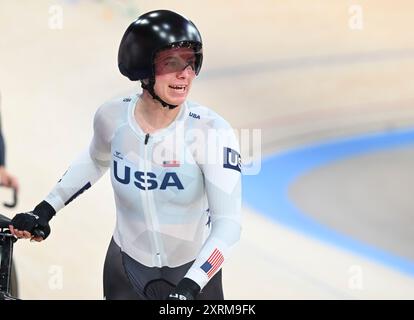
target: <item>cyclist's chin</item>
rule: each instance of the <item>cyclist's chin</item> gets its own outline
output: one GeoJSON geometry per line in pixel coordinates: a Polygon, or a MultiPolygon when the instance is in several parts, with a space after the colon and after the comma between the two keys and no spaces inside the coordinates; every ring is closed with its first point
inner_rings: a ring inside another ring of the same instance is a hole
{"type": "Polygon", "coordinates": [[[181,105],[186,100],[187,96],[187,92],[183,92],[185,93],[167,93],[163,96],[165,97],[161,97],[163,101],[167,102],[168,104],[175,105],[181,105]]]}

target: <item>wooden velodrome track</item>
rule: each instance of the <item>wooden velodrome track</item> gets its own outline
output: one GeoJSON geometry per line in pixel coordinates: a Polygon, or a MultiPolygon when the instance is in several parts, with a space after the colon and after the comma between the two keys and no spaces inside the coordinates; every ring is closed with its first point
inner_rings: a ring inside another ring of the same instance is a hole
{"type": "MultiPolygon", "coordinates": [[[[321,141],[410,126],[414,124],[414,83],[410,77],[414,72],[414,39],[411,35],[413,4],[408,0],[399,1],[398,6],[386,0],[349,1],[345,0],[290,1],[262,0],[254,3],[245,0],[219,1],[58,1],[2,0],[0,5],[0,88],[2,95],[2,128],[6,139],[8,169],[19,177],[21,186],[19,206],[14,210],[1,212],[9,216],[30,209],[47,194],[79,152],[87,147],[91,137],[93,114],[99,105],[112,97],[138,91],[138,87],[119,74],[116,63],[118,44],[125,29],[134,17],[149,10],[163,8],[175,10],[191,18],[202,32],[205,46],[205,59],[201,75],[194,85],[190,98],[213,108],[238,128],[261,128],[263,156],[321,141]],[[355,13],[350,6],[361,3],[363,29],[350,29],[350,20],[355,13]],[[52,17],[60,7],[63,11],[62,29],[51,29],[52,17]]],[[[412,277],[360,255],[301,233],[244,206],[243,238],[224,269],[225,294],[227,299],[285,299],[414,298],[414,281],[412,277]]],[[[115,221],[113,195],[107,174],[94,187],[60,212],[53,222],[51,238],[41,244],[19,241],[15,250],[21,297],[28,299],[102,299],[102,266],[115,221]]],[[[329,178],[324,185],[315,183],[321,176],[309,177],[292,186],[292,198],[317,219],[329,219],[330,225],[340,224],[341,220],[330,194],[329,178]],[[327,192],[327,202],[314,203],[306,196],[311,185],[313,192],[327,192]]],[[[414,174],[409,165],[412,152],[397,152],[391,157],[400,159],[397,169],[388,158],[380,170],[396,170],[401,176],[414,174]]],[[[409,178],[395,190],[410,208],[409,178]]],[[[328,176],[342,177],[353,169],[345,163],[330,170],[328,176]]],[[[340,190],[346,194],[349,190],[345,184],[340,190]]],[[[349,231],[355,230],[355,225],[349,224],[349,231]]],[[[362,159],[369,163],[378,159],[362,159]]],[[[394,221],[397,227],[405,222],[394,221]]],[[[366,197],[364,201],[377,201],[366,197]]]]}

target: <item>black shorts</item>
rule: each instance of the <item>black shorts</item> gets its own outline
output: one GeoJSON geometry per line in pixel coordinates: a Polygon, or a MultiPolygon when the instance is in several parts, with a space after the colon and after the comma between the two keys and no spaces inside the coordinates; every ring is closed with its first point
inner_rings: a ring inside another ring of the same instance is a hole
{"type": "MultiPolygon", "coordinates": [[[[105,299],[112,300],[165,300],[168,295],[185,275],[193,262],[174,268],[162,267],[161,268],[144,266],[121,251],[120,247],[112,239],[109,246],[105,261],[103,279],[104,295],[105,299]]],[[[222,275],[221,269],[207,284],[196,298],[198,300],[223,300],[222,275]]]]}

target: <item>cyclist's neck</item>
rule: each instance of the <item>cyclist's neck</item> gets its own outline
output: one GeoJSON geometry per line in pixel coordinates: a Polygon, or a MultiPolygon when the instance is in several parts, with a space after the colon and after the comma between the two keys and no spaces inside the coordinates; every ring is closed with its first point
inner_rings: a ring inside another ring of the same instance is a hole
{"type": "Polygon", "coordinates": [[[136,104],[134,114],[135,119],[138,124],[145,133],[152,133],[158,130],[168,127],[176,118],[181,108],[181,105],[176,108],[172,109],[166,108],[162,106],[159,102],[155,100],[146,92],[144,92],[137,101],[136,104]]]}

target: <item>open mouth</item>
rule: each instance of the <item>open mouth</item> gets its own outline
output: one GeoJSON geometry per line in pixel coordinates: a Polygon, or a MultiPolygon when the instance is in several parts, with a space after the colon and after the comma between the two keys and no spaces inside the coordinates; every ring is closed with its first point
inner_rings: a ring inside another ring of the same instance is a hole
{"type": "Polygon", "coordinates": [[[183,93],[186,91],[187,86],[185,85],[169,85],[170,88],[178,92],[183,93]]]}

